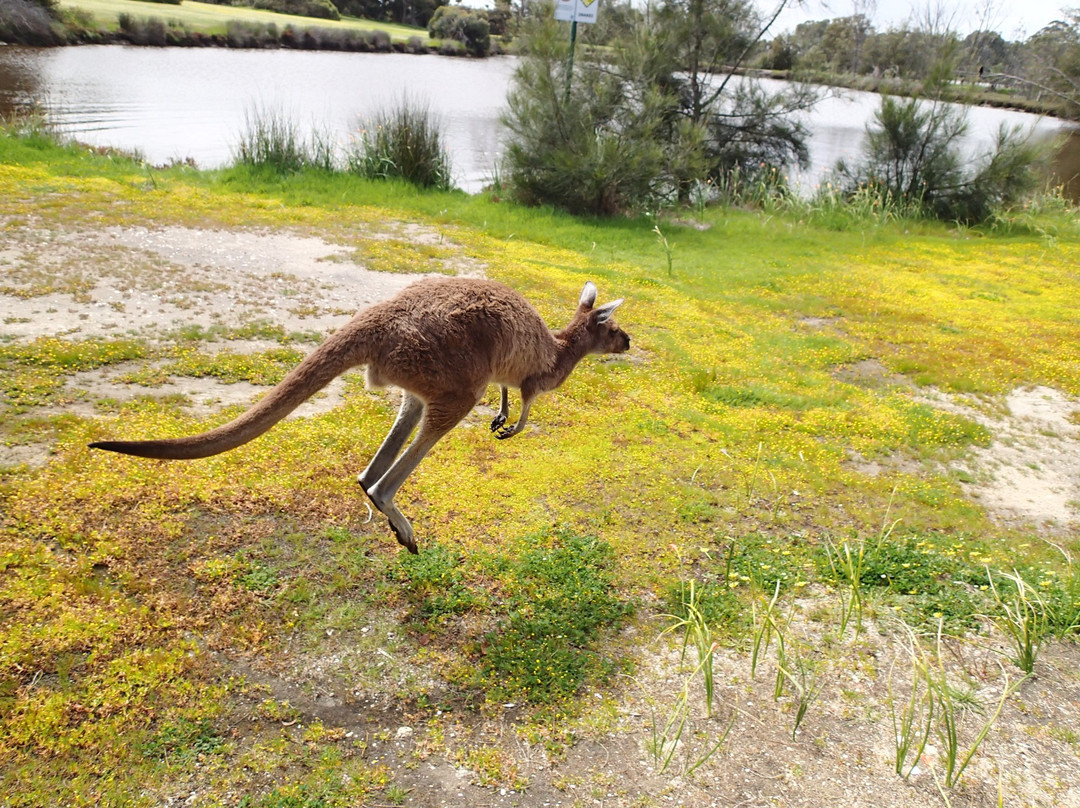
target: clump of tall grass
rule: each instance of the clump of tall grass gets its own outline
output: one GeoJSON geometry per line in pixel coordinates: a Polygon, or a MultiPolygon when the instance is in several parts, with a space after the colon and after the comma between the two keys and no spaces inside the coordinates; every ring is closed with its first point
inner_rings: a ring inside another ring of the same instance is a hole
{"type": "Polygon", "coordinates": [[[229,47],[236,48],[266,48],[276,46],[280,38],[280,33],[275,23],[260,23],[243,20],[229,20],[226,24],[226,41],[229,47]]]}
{"type": "Polygon", "coordinates": [[[688,776],[703,765],[720,750],[733,728],[738,712],[733,710],[731,719],[714,741],[710,739],[701,747],[694,746],[693,741],[696,734],[692,730],[691,686],[700,674],[704,691],[706,719],[712,719],[715,693],[714,666],[714,655],[718,647],[701,604],[701,591],[692,578],[689,583],[681,582],[679,588],[678,614],[666,615],[673,621],[660,635],[678,632],[683,633],[681,662],[685,662],[688,646],[694,645],[698,663],[684,681],[674,705],[662,723],[653,715],[650,737],[647,745],[661,774],[668,770],[680,746],[684,749],[685,757],[683,776],[688,776]]]}
{"type": "Polygon", "coordinates": [[[1080,635],[1080,566],[1075,565],[1071,556],[1064,548],[1052,542],[1047,542],[1062,555],[1066,563],[1065,576],[1060,586],[1052,589],[1047,595],[1051,627],[1059,640],[1069,636],[1080,635]]]}
{"type": "Polygon", "coordinates": [[[310,50],[334,50],[354,52],[388,52],[394,48],[389,34],[384,31],[349,29],[331,29],[323,27],[298,27],[286,24],[279,39],[281,47],[310,50]]]}
{"type": "Polygon", "coordinates": [[[792,208],[813,223],[833,230],[843,230],[900,221],[912,221],[926,218],[926,214],[919,200],[900,197],[885,185],[874,180],[869,180],[853,188],[845,190],[831,181],[823,182],[809,199],[794,201],[792,208]]]}
{"type": "MultiPolygon", "coordinates": [[[[939,746],[943,785],[948,788],[955,787],[999,717],[1006,703],[1027,677],[1013,683],[1002,668],[1003,684],[1001,694],[989,715],[977,695],[971,688],[954,684],[947,673],[942,652],[943,637],[939,626],[934,647],[930,650],[924,648],[910,627],[901,622],[901,626],[907,634],[912,676],[909,696],[898,705],[892,687],[892,672],[889,678],[889,703],[894,735],[894,770],[903,778],[908,778],[922,759],[931,737],[936,735],[939,746]],[[961,741],[961,725],[968,714],[979,714],[974,737],[965,747],[961,741]]],[[[941,785],[932,764],[928,764],[940,790],[941,785]]]]}
{"type": "Polygon", "coordinates": [[[868,554],[875,554],[888,541],[899,521],[889,521],[892,504],[891,499],[874,545],[868,547],[867,539],[846,540],[838,545],[826,535],[825,548],[828,564],[834,580],[841,588],[841,610],[840,633],[845,634],[849,625],[853,625],[854,635],[857,640],[862,628],[863,622],[864,600],[863,578],[866,573],[868,554]]]}
{"type": "Polygon", "coordinates": [[[710,184],[710,190],[721,204],[757,208],[771,213],[790,207],[796,200],[784,174],[776,167],[763,164],[753,171],[745,171],[738,165],[720,176],[710,184]]]}
{"type": "Polygon", "coordinates": [[[684,583],[680,586],[681,614],[667,615],[673,622],[662,634],[681,631],[683,635],[682,644],[682,658],[684,662],[688,648],[692,643],[697,653],[698,664],[695,673],[701,672],[705,692],[706,712],[708,717],[712,717],[714,694],[713,655],[717,647],[712,637],[711,629],[700,605],[700,592],[694,580],[689,580],[689,587],[684,583]]]}
{"type": "Polygon", "coordinates": [[[8,113],[0,114],[0,129],[11,136],[29,140],[59,142],[61,138],[55,127],[49,120],[44,110],[37,103],[18,107],[8,113]]]}
{"type": "Polygon", "coordinates": [[[1040,165],[1044,162],[1044,150],[1018,129],[1001,128],[987,153],[975,159],[962,157],[960,144],[968,129],[967,114],[962,108],[943,103],[940,98],[927,101],[919,98],[903,99],[883,95],[880,105],[867,129],[867,136],[860,159],[851,164],[841,161],[835,167],[845,194],[850,197],[869,184],[880,186],[902,205],[915,204],[927,215],[941,220],[971,225],[987,222],[995,211],[1018,203],[1037,188],[1040,165]]]}
{"type": "Polygon", "coordinates": [[[302,134],[297,124],[279,111],[255,109],[245,112],[245,129],[235,152],[235,162],[240,165],[286,174],[310,168],[332,171],[335,165],[335,151],[332,139],[327,133],[315,129],[307,138],[302,134]]]}
{"type": "Polygon", "coordinates": [[[395,108],[381,112],[366,122],[346,155],[347,168],[351,172],[369,179],[383,179],[400,178],[422,188],[445,190],[452,188],[451,167],[439,128],[427,107],[404,98],[395,108]]]}
{"type": "Polygon", "coordinates": [[[50,16],[50,6],[46,3],[23,0],[5,0],[0,6],[0,42],[38,46],[48,46],[60,44],[50,16]]]}
{"type": "Polygon", "coordinates": [[[1080,208],[1066,196],[1064,186],[1058,185],[1047,187],[1029,196],[1020,204],[995,209],[985,225],[995,235],[1007,236],[1033,234],[1041,237],[1053,246],[1061,235],[1074,237],[1080,234],[1080,208]]]}
{"type": "Polygon", "coordinates": [[[123,38],[132,44],[137,45],[162,47],[168,44],[168,29],[164,21],[157,17],[145,18],[139,18],[127,12],[123,12],[118,15],[117,21],[119,30],[123,38]]]}
{"type": "Polygon", "coordinates": [[[1015,654],[1011,659],[1021,670],[1028,674],[1033,673],[1035,662],[1042,644],[1051,635],[1051,620],[1050,607],[1035,587],[1026,581],[1020,573],[1015,570],[1011,573],[999,572],[1000,583],[995,583],[995,575],[987,567],[987,576],[996,607],[989,617],[1010,641],[1015,654]]]}

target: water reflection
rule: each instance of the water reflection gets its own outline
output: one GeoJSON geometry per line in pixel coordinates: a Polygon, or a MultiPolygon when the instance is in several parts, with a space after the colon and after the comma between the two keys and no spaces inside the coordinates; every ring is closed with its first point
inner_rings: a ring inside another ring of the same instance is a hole
{"type": "Polygon", "coordinates": [[[0,47],[0,115],[8,116],[24,110],[28,103],[38,100],[43,95],[40,85],[40,72],[35,69],[32,59],[27,57],[33,52],[18,48],[0,47]]]}
{"type": "Polygon", "coordinates": [[[1066,198],[1076,201],[1080,201],[1080,134],[1073,128],[1065,134],[1063,144],[1057,153],[1053,162],[1052,169],[1055,176],[1055,182],[1060,183],[1063,187],[1066,198]]]}

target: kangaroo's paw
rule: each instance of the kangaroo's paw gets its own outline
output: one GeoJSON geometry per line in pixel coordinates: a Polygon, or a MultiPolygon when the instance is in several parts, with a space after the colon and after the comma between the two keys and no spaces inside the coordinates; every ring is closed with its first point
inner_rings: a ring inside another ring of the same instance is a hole
{"type": "Polygon", "coordinates": [[[514,435],[518,434],[518,429],[516,425],[512,426],[506,426],[495,432],[495,437],[500,440],[504,440],[514,436],[514,435]]]}
{"type": "Polygon", "coordinates": [[[506,423],[507,415],[500,412],[491,422],[490,429],[493,432],[498,432],[501,427],[506,423]]]}

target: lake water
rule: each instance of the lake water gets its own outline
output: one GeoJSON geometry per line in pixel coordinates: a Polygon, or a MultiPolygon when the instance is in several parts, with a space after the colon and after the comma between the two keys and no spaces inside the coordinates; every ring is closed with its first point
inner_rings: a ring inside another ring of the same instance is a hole
{"type": "Polygon", "coordinates": [[[332,132],[343,144],[359,130],[364,120],[395,106],[403,97],[429,107],[442,125],[458,185],[473,191],[490,179],[499,153],[499,117],[515,62],[504,58],[476,60],[428,55],[109,46],[84,46],[48,49],[0,48],[0,110],[18,103],[37,102],[61,131],[89,144],[136,150],[154,165],[189,158],[205,169],[229,163],[253,113],[260,110],[283,114],[302,128],[332,132]]]}
{"type": "MultiPolygon", "coordinates": [[[[343,144],[356,134],[365,119],[396,105],[403,97],[427,105],[440,122],[458,186],[473,193],[492,179],[500,152],[500,114],[516,61],[512,56],[478,60],[428,55],[259,50],[130,47],[113,45],[36,49],[0,46],[0,112],[35,102],[64,133],[89,144],[137,151],[152,164],[190,159],[205,169],[229,163],[250,117],[260,110],[283,114],[302,128],[331,132],[343,144]]],[[[793,178],[805,189],[814,187],[842,156],[849,159],[858,155],[867,123],[880,101],[877,94],[846,92],[824,99],[805,117],[810,131],[810,167],[793,178]]],[[[966,147],[973,156],[991,145],[999,125],[1021,126],[1049,137],[1063,130],[1061,121],[1010,111],[974,107],[969,113],[970,133],[966,147]]]]}

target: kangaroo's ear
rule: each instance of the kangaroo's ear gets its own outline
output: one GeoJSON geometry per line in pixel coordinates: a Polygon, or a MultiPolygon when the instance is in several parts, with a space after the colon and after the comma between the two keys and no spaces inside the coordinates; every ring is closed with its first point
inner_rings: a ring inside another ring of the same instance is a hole
{"type": "Polygon", "coordinates": [[[597,309],[596,310],[596,323],[603,323],[610,319],[614,312],[624,301],[623,299],[619,299],[607,303],[597,309]]]}
{"type": "Polygon", "coordinates": [[[598,294],[597,287],[590,281],[586,282],[579,301],[579,306],[591,309],[595,303],[598,294]]]}

